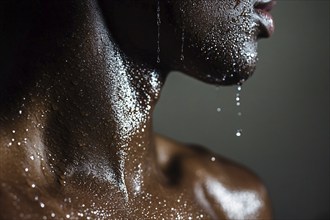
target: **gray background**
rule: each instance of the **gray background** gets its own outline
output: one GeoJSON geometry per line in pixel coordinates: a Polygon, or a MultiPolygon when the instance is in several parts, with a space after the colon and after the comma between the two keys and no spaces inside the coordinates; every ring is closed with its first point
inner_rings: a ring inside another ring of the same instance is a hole
{"type": "Polygon", "coordinates": [[[275,219],[329,219],[329,76],[329,1],[314,0],[304,1],[288,1],[280,0],[273,12],[276,23],[276,32],[272,38],[260,42],[259,50],[260,60],[254,76],[243,85],[241,106],[237,107],[235,103],[236,87],[225,87],[217,88],[203,83],[179,73],[172,73],[168,79],[155,112],[154,126],[156,131],[181,141],[201,144],[211,149],[215,152],[235,160],[247,166],[253,170],[263,179],[269,190],[273,204],[275,219]],[[243,136],[235,137],[236,129],[243,129],[243,136]],[[221,107],[222,111],[217,113],[217,107],[221,107]],[[242,117],[237,115],[238,111],[242,111],[242,117]]]}

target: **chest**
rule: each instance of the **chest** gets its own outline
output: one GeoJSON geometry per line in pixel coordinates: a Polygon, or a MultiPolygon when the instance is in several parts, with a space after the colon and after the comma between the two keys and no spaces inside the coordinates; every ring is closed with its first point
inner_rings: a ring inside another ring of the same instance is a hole
{"type": "Polygon", "coordinates": [[[92,184],[88,186],[69,186],[65,191],[47,191],[41,187],[37,186],[32,190],[24,190],[20,187],[6,186],[6,193],[1,193],[1,209],[7,210],[0,217],[4,219],[210,219],[205,211],[199,207],[192,195],[188,192],[172,190],[165,190],[152,185],[148,191],[143,191],[138,194],[129,194],[126,198],[122,192],[110,187],[106,191],[103,187],[96,184],[92,184]]]}

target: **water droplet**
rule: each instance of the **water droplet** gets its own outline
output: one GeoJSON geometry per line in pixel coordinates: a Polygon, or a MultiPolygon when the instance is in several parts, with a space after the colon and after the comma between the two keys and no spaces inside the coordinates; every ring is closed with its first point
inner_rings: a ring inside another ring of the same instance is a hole
{"type": "Polygon", "coordinates": [[[10,142],[9,141],[8,146],[12,146],[12,142],[10,142]]]}
{"type": "Polygon", "coordinates": [[[21,115],[22,114],[22,110],[19,110],[19,114],[21,115]]]}
{"type": "Polygon", "coordinates": [[[26,173],[27,172],[30,170],[27,168],[24,169],[26,173]]]}
{"type": "Polygon", "coordinates": [[[238,116],[242,116],[242,113],[240,112],[237,113],[238,116]]]}
{"type": "Polygon", "coordinates": [[[30,157],[31,160],[34,160],[34,156],[32,154],[30,157]]]}
{"type": "Polygon", "coordinates": [[[217,112],[221,112],[222,109],[219,107],[217,108],[217,112]]]}
{"type": "Polygon", "coordinates": [[[42,202],[40,202],[40,207],[43,208],[45,207],[45,204],[42,202]]]}
{"type": "Polygon", "coordinates": [[[215,157],[211,157],[211,161],[213,162],[217,159],[215,157]]]}
{"type": "Polygon", "coordinates": [[[32,185],[31,183],[31,187],[34,188],[37,186],[33,183],[32,185]]]}
{"type": "Polygon", "coordinates": [[[238,129],[236,132],[236,136],[239,137],[242,135],[242,129],[238,129]]]}
{"type": "Polygon", "coordinates": [[[12,133],[16,133],[16,131],[14,130],[12,130],[12,133]]]}
{"type": "Polygon", "coordinates": [[[51,217],[54,218],[56,216],[55,213],[51,213],[51,217]]]}
{"type": "Polygon", "coordinates": [[[66,214],[66,218],[69,219],[70,218],[70,214],[66,214]]]}

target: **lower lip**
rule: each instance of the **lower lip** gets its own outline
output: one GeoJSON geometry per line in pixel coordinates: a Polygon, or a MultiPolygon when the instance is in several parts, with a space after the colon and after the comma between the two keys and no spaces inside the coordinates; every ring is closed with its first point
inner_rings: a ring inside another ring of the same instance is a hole
{"type": "Polygon", "coordinates": [[[267,11],[260,9],[256,9],[258,16],[259,14],[261,24],[267,31],[268,37],[270,37],[274,32],[274,28],[275,30],[273,19],[271,14],[267,11]]]}

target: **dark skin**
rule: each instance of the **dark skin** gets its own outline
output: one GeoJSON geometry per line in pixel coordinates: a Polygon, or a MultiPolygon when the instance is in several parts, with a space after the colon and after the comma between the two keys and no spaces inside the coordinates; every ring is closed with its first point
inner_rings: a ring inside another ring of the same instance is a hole
{"type": "Polygon", "coordinates": [[[1,19],[8,34],[3,41],[8,42],[7,50],[2,50],[1,55],[6,55],[8,62],[1,66],[0,101],[0,219],[251,219],[271,219],[268,195],[259,178],[242,166],[197,146],[185,145],[155,134],[152,129],[152,113],[169,70],[179,70],[208,83],[227,85],[242,83],[254,71],[256,59],[256,39],[267,35],[256,18],[254,1],[200,1],[196,0],[168,1],[142,1],[125,0],[119,1],[70,0],[66,1],[43,1],[26,4],[15,2],[1,2],[0,7],[4,12],[1,19]],[[16,33],[18,37],[11,38],[9,33],[16,33]]]}

